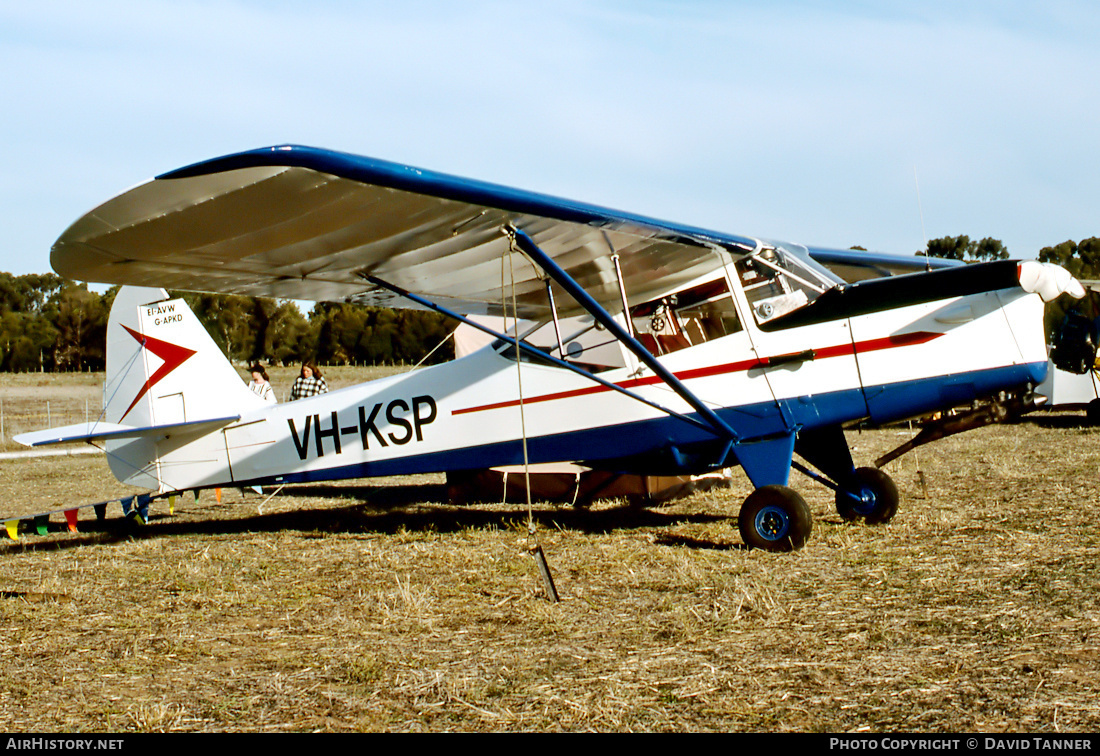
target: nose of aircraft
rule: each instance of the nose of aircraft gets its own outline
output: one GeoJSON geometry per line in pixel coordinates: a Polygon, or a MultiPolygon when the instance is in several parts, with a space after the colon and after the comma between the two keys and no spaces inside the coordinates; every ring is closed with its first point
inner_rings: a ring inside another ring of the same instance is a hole
{"type": "Polygon", "coordinates": [[[1049,302],[1064,293],[1068,293],[1077,300],[1085,296],[1085,290],[1082,284],[1065,269],[1052,263],[1046,263],[1034,261],[1025,261],[1018,264],[1018,277],[1022,288],[1026,291],[1033,293],[1038,293],[1044,302],[1049,302]]]}

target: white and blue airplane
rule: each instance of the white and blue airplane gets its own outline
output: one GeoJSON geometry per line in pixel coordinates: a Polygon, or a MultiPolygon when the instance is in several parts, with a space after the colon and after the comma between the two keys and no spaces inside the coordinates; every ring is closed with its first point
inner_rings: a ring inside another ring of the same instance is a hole
{"type": "Polygon", "coordinates": [[[104,413],[97,422],[24,434],[18,440],[30,446],[80,440],[104,445],[112,472],[123,482],[163,493],[221,486],[253,486],[569,461],[604,470],[651,474],[696,473],[740,464],[755,489],[739,510],[739,530],[746,545],[776,551],[802,548],[812,530],[811,514],[803,498],[788,485],[792,465],[835,490],[837,510],[843,518],[885,523],[897,512],[898,489],[881,469],[855,466],[842,428],[863,419],[881,423],[984,400],[1025,410],[1039,401],[1032,392],[1047,372],[1041,300],[1083,290],[1063,268],[1036,262],[999,261],[845,284],[800,246],[694,228],[349,154],[296,146],[280,146],[231,155],[167,173],[121,194],[77,220],[52,247],[52,265],[63,277],[121,285],[110,315],[104,413]],[[165,288],[433,309],[467,322],[472,315],[499,317],[491,344],[461,359],[290,403],[270,406],[252,394],[183,301],[169,297],[165,288]]]}

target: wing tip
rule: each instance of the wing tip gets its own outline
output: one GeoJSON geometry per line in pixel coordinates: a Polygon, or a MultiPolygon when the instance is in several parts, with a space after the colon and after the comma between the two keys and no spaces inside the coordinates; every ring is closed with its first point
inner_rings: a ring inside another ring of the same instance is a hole
{"type": "Polygon", "coordinates": [[[301,160],[287,160],[289,156],[305,156],[322,154],[330,152],[319,148],[296,144],[284,143],[230,154],[194,163],[156,176],[155,180],[185,179],[245,168],[274,165],[284,163],[291,165],[297,164],[301,160]]]}

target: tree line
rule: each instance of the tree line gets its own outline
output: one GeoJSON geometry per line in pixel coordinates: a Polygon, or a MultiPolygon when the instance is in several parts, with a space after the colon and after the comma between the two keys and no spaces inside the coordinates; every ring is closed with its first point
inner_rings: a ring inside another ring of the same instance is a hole
{"type": "MultiPolygon", "coordinates": [[[[1100,280],[1100,238],[1092,237],[1078,242],[1068,240],[1059,244],[1042,248],[1037,256],[1038,261],[1055,263],[1065,268],[1079,280],[1100,280]]],[[[948,236],[928,241],[926,250],[919,251],[914,254],[971,262],[987,261],[1010,258],[1009,252],[1002,241],[988,237],[980,240],[972,240],[966,235],[948,236]]]]}
{"type": "MultiPolygon", "coordinates": [[[[253,362],[282,365],[313,361],[324,365],[418,363],[445,340],[453,329],[443,316],[432,312],[360,306],[346,303],[316,303],[307,316],[292,302],[245,296],[178,292],[170,294],[184,299],[228,358],[238,364],[253,362]]],[[[99,294],[88,289],[87,285],[67,280],[51,273],[16,276],[0,271],[0,372],[41,372],[104,371],[108,315],[118,287],[99,294]]],[[[453,359],[453,343],[447,342],[431,355],[429,363],[453,359]]]]}

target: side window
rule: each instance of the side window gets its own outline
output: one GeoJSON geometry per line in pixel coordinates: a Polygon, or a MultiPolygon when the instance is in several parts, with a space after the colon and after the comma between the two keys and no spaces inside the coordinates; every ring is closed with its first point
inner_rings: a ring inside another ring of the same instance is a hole
{"type": "Polygon", "coordinates": [[[662,355],[741,331],[742,326],[736,312],[726,279],[722,277],[661,299],[639,305],[630,310],[635,336],[653,354],[662,355]]]}
{"type": "Polygon", "coordinates": [[[726,279],[724,277],[716,281],[684,292],[677,296],[678,304],[677,314],[685,324],[685,329],[702,333],[706,340],[712,340],[744,330],[735,309],[726,279]]]}
{"type": "MultiPolygon", "coordinates": [[[[553,356],[567,361],[583,369],[593,373],[627,366],[622,347],[615,338],[595,322],[591,316],[584,315],[561,319],[556,330],[553,322],[538,324],[528,323],[526,333],[521,328],[521,337],[524,341],[553,356]],[[559,350],[558,333],[564,346],[564,354],[559,350]]],[[[498,340],[497,345],[500,354],[510,359],[515,359],[515,344],[498,340]]],[[[524,353],[523,360],[527,362],[536,360],[528,353],[524,353]]]]}
{"type": "MultiPolygon", "coordinates": [[[[742,331],[743,327],[736,310],[727,279],[722,276],[668,296],[632,307],[630,313],[635,337],[654,355],[663,355],[742,331]]],[[[553,323],[529,324],[526,333],[520,332],[523,340],[554,356],[594,373],[627,366],[624,346],[588,315],[562,319],[556,331],[553,323]],[[560,354],[557,337],[560,332],[565,355],[560,354]]],[[[502,356],[513,360],[517,357],[514,343],[499,340],[493,345],[502,356]]],[[[539,361],[525,352],[522,358],[524,362],[539,361]]]]}

